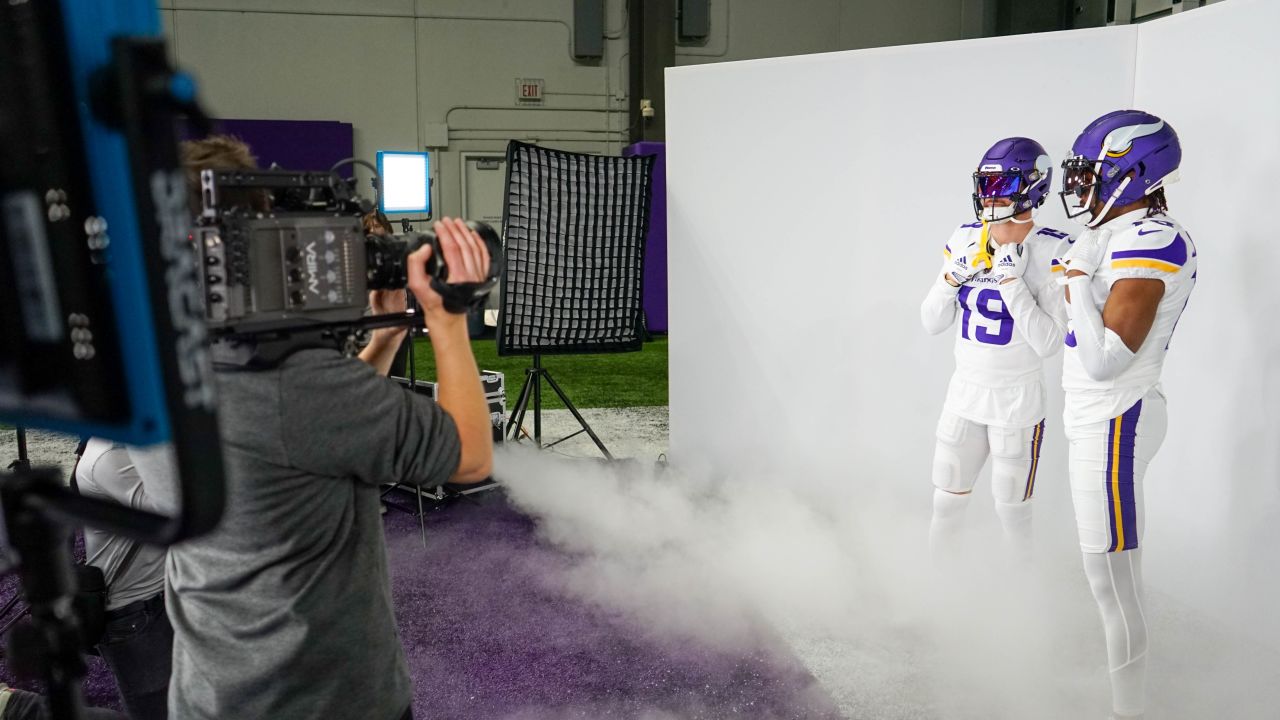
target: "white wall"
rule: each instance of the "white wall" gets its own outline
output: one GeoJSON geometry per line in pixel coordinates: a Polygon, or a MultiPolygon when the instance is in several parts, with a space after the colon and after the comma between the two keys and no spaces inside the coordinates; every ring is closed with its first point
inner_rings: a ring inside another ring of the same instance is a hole
{"type": "Polygon", "coordinates": [[[1280,265],[1280,245],[1270,221],[1276,168],[1280,163],[1280,94],[1274,76],[1280,55],[1273,33],[1280,27],[1280,2],[1269,0],[1232,0],[1140,26],[1134,104],[1169,119],[1184,141],[1183,179],[1169,190],[1172,212],[1189,228],[1200,252],[1198,284],[1173,339],[1164,374],[1171,414],[1168,440],[1150,471],[1160,479],[1148,485],[1149,530],[1176,549],[1172,553],[1152,554],[1153,570],[1170,575],[1186,572],[1185,556],[1208,555],[1213,559],[1197,567],[1199,598],[1235,613],[1264,618],[1266,633],[1280,638],[1280,620],[1273,611],[1280,594],[1258,591],[1275,584],[1275,549],[1280,546],[1280,331],[1280,291],[1272,271],[1280,265]]]}
{"type": "Polygon", "coordinates": [[[160,0],[163,23],[177,62],[197,77],[203,98],[216,117],[333,120],[353,123],[356,154],[370,160],[378,149],[415,149],[431,144],[432,126],[448,123],[447,146],[434,158],[438,212],[454,215],[460,211],[462,152],[488,151],[501,154],[510,138],[541,141],[575,151],[618,153],[626,142],[627,79],[624,0],[605,0],[607,41],[601,62],[578,63],[571,56],[573,0],[533,3],[481,3],[455,0],[160,0]],[[545,78],[546,102],[538,109],[516,108],[514,84],[517,77],[545,78]]]}
{"type": "MultiPolygon", "coordinates": [[[[336,120],[354,124],[356,153],[370,160],[378,149],[414,149],[428,144],[434,127],[449,125],[447,144],[436,160],[437,207],[444,214],[461,212],[462,153],[502,152],[511,137],[583,152],[619,153],[627,140],[628,41],[625,0],[601,0],[606,10],[606,43],[602,60],[583,64],[571,59],[572,0],[477,2],[469,0],[157,0],[176,61],[200,79],[203,98],[217,117],[336,120]],[[541,109],[517,108],[513,97],[516,77],[544,78],[547,98],[541,109]]],[[[961,37],[961,14],[981,13],[987,0],[908,0],[890,5],[876,0],[711,0],[711,35],[704,44],[677,46],[676,64],[692,64],[961,37]]]]}
{"type": "MultiPolygon", "coordinates": [[[[1137,105],[1165,117],[1183,136],[1186,180],[1168,190],[1173,212],[1191,231],[1201,248],[1201,280],[1174,338],[1165,379],[1171,416],[1169,440],[1147,475],[1147,543],[1153,585],[1178,585],[1205,607],[1257,608],[1280,599],[1271,558],[1280,523],[1280,368],[1273,269],[1280,266],[1280,247],[1265,220],[1273,202],[1270,178],[1280,161],[1280,106],[1270,69],[1280,66],[1280,51],[1268,34],[1280,25],[1280,2],[1235,0],[1144,25],[789,58],[668,70],[671,454],[673,462],[706,461],[727,475],[782,469],[800,486],[824,480],[843,489],[842,501],[857,503],[884,493],[915,495],[921,523],[926,516],[933,429],[953,363],[951,336],[927,337],[918,323],[918,305],[939,264],[939,248],[955,225],[971,217],[969,173],[984,149],[997,138],[1020,133],[1042,140],[1056,162],[1085,123],[1109,110],[1137,105]],[[1267,576],[1245,580],[1248,567],[1267,576]]],[[[1059,360],[1048,369],[1053,399],[1037,490],[1039,535],[1060,547],[1074,546],[1057,383],[1059,360]]],[[[1280,626],[1271,613],[1245,616],[1278,645],[1280,626]]],[[[1040,217],[1051,225],[1062,221],[1056,196],[1040,217]]]]}
{"type": "MultiPolygon", "coordinates": [[[[972,219],[970,172],[984,150],[998,138],[1018,133],[1039,139],[1057,156],[1087,119],[1130,102],[1132,80],[1127,70],[1099,91],[1097,76],[1131,65],[1135,29],[1117,28],[842,53],[669,70],[669,182],[672,453],[709,453],[718,460],[785,458],[788,463],[830,450],[845,463],[878,473],[928,477],[929,452],[934,421],[950,371],[950,338],[925,336],[918,319],[918,307],[952,229],[972,219]],[[1079,73],[1050,86],[1041,67],[1008,62],[1011,74],[992,88],[990,59],[1034,56],[1071,56],[1079,73]],[[1024,87],[1026,112],[1000,114],[991,110],[1011,87],[1024,87]],[[1090,98],[1063,113],[1062,97],[1090,98]],[[711,421],[733,404],[733,421],[711,421]],[[827,92],[835,84],[845,89],[839,97],[827,92]]],[[[1051,225],[1062,216],[1056,202],[1041,217],[1051,225]]]]}

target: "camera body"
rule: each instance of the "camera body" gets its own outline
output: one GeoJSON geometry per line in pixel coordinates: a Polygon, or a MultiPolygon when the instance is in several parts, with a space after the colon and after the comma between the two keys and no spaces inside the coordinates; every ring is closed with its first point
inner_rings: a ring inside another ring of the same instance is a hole
{"type": "Polygon", "coordinates": [[[223,216],[218,224],[196,227],[194,237],[200,259],[206,320],[211,329],[235,330],[237,334],[250,334],[312,322],[337,323],[361,319],[367,300],[367,262],[365,237],[359,216],[340,214],[253,214],[238,212],[223,216]]]}
{"type": "MultiPolygon", "coordinates": [[[[496,232],[484,223],[467,223],[488,244],[491,267],[484,283],[448,283],[448,269],[433,232],[396,236],[365,235],[361,217],[373,207],[353,194],[349,186],[332,173],[243,170],[226,171],[204,170],[201,177],[202,212],[191,238],[198,254],[205,319],[212,336],[257,339],[307,335],[341,343],[357,331],[386,321],[364,316],[369,290],[405,288],[408,279],[407,256],[427,243],[435,248],[425,270],[448,311],[462,313],[483,300],[502,273],[501,241],[496,232]]],[[[398,324],[412,322],[406,315],[398,324]]]]}

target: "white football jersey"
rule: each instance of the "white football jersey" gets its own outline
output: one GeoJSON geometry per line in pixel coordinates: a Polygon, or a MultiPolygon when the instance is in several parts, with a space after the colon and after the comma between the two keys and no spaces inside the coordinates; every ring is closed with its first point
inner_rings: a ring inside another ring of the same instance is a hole
{"type": "Polygon", "coordinates": [[[1066,338],[1063,385],[1066,392],[1064,423],[1073,426],[1109,420],[1125,412],[1159,382],[1164,360],[1175,328],[1195,284],[1197,268],[1197,253],[1190,236],[1176,221],[1162,214],[1147,218],[1145,208],[1114,218],[1103,226],[1112,231],[1100,265],[1090,283],[1092,298],[1072,298],[1072,302],[1091,301],[1100,309],[1104,307],[1114,282],[1127,278],[1159,279],[1164,282],[1165,292],[1159,304],[1153,325],[1130,365],[1113,380],[1093,380],[1085,370],[1075,346],[1074,334],[1069,332],[1066,338]]]}
{"type": "MultiPolygon", "coordinates": [[[[929,294],[921,313],[926,326],[934,333],[956,321],[955,366],[944,409],[974,422],[1004,427],[1031,427],[1044,419],[1046,395],[1043,379],[1043,355],[1054,353],[1065,332],[1066,321],[1061,288],[1056,285],[1056,261],[1068,245],[1068,233],[1034,224],[1023,242],[1026,258],[1021,281],[1036,301],[1033,307],[1049,317],[1035,318],[1039,323],[1057,329],[1045,350],[1045,340],[1040,340],[1040,351],[1028,339],[1032,337],[1010,311],[1001,292],[1009,292],[1011,283],[1002,287],[990,271],[981,272],[949,296],[943,288],[929,294]]],[[[954,255],[971,255],[979,251],[983,233],[981,221],[963,225],[952,235],[943,252],[949,262],[954,255]]]]}

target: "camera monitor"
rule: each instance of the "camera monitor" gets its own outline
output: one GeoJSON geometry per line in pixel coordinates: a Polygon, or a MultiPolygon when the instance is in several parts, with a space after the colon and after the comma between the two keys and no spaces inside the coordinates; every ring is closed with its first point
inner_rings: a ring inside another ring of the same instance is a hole
{"type": "Polygon", "coordinates": [[[430,216],[429,154],[425,152],[406,152],[378,151],[377,156],[377,170],[381,179],[380,210],[385,213],[422,213],[430,216]]]}

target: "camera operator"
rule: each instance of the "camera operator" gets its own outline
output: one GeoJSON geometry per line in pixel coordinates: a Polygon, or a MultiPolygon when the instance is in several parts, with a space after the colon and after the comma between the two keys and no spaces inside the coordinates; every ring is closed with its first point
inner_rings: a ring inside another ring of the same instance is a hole
{"type": "MultiPolygon", "coordinates": [[[[226,505],[221,525],[211,534],[171,547],[167,571],[168,608],[174,631],[173,673],[169,702],[170,715],[183,718],[295,718],[354,717],[388,720],[411,717],[410,677],[394,623],[379,501],[379,483],[398,481],[420,485],[478,482],[489,475],[492,461],[491,425],[463,315],[448,312],[426,273],[429,244],[407,257],[408,287],[420,304],[437,364],[440,397],[435,403],[381,376],[399,344],[398,332],[378,334],[358,361],[332,349],[299,349],[274,366],[218,364],[219,413],[227,472],[226,505]]],[[[433,225],[452,283],[484,280],[490,261],[484,241],[461,221],[447,218],[433,225]]],[[[226,155],[195,142],[183,157],[202,159],[188,171],[225,166],[226,155]]],[[[231,162],[252,160],[242,143],[231,162]]],[[[215,345],[215,357],[231,359],[224,342],[215,345]]],[[[143,475],[166,471],[159,467],[138,466],[143,475]]],[[[225,139],[214,140],[222,149],[232,149],[225,139]]]]}
{"type": "MultiPolygon", "coordinates": [[[[413,342],[412,335],[402,328],[387,328],[374,331],[369,344],[360,354],[361,359],[371,363],[380,374],[405,376],[409,344],[413,342]],[[390,357],[386,358],[385,364],[370,362],[374,359],[382,360],[381,349],[368,349],[380,343],[395,342],[396,348],[390,357]]],[[[375,315],[404,312],[407,306],[406,292],[402,290],[370,292],[370,312],[375,315]]],[[[362,223],[366,235],[390,236],[394,234],[390,221],[379,210],[373,210],[363,216],[362,223]]]]}

